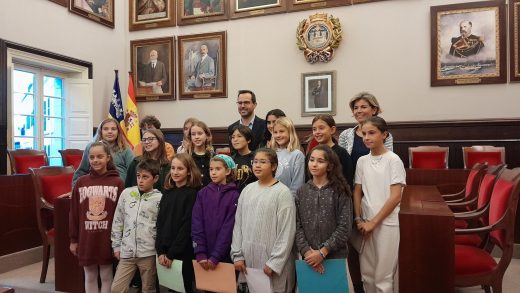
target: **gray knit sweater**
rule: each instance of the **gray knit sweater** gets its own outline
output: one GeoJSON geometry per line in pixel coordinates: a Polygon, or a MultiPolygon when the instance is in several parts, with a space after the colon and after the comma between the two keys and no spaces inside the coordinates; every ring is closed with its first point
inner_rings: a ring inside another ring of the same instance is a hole
{"type": "Polygon", "coordinates": [[[297,212],[297,218],[295,242],[298,249],[302,256],[311,248],[316,250],[323,246],[327,248],[329,252],[328,258],[346,258],[348,251],[346,244],[351,232],[352,228],[353,211],[352,206],[352,198],[344,194],[337,194],[329,183],[321,188],[321,189],[314,185],[311,179],[297,191],[295,199],[297,212]]]}

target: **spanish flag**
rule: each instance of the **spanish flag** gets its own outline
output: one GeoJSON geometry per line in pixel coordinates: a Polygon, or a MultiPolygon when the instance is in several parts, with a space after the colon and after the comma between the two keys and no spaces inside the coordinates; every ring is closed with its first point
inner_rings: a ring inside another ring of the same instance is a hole
{"type": "Polygon", "coordinates": [[[127,98],[127,102],[126,111],[124,119],[124,126],[123,131],[124,129],[129,144],[132,149],[138,144],[140,143],[140,134],[139,121],[137,108],[136,97],[135,99],[134,89],[131,72],[129,72],[129,81],[127,98]]]}

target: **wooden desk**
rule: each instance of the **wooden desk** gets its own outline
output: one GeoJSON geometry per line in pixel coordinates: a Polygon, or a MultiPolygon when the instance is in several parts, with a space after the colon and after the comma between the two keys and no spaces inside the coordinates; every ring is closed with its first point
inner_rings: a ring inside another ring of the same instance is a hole
{"type": "Polygon", "coordinates": [[[55,201],[55,239],[54,255],[55,265],[55,290],[65,292],[80,293],[84,293],[84,283],[83,268],[78,265],[77,257],[73,256],[69,249],[70,242],[69,233],[69,222],[70,198],[60,198],[55,201]]]}
{"type": "Polygon", "coordinates": [[[464,188],[467,180],[468,175],[470,170],[464,169],[406,169],[406,180],[408,185],[439,185],[440,191],[445,194],[458,192],[464,188]]]}
{"type": "Polygon", "coordinates": [[[399,288],[401,293],[414,292],[419,292],[423,293],[454,292],[454,277],[455,273],[454,250],[454,215],[443,200],[436,186],[409,185],[404,188],[399,215],[400,227],[399,272],[399,288]]]}

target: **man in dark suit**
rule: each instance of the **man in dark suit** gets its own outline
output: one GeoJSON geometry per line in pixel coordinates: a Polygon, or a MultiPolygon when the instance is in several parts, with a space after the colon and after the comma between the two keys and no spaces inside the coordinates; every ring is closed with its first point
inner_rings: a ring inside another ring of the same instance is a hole
{"type": "MultiPolygon", "coordinates": [[[[253,135],[253,140],[249,144],[249,149],[254,152],[258,147],[259,143],[263,140],[265,129],[266,131],[266,124],[265,120],[260,118],[255,115],[254,111],[257,105],[256,98],[255,94],[249,90],[240,90],[238,93],[237,104],[239,113],[241,117],[238,121],[235,122],[228,127],[228,133],[230,138],[234,127],[240,124],[247,126],[252,129],[253,135]]],[[[232,146],[230,142],[230,148],[234,153],[234,151],[232,146]]]]}
{"type": "Polygon", "coordinates": [[[155,50],[150,50],[150,56],[149,63],[144,65],[141,76],[138,76],[139,80],[139,87],[151,87],[153,94],[160,94],[169,92],[168,81],[168,75],[165,64],[158,59],[158,52],[155,50]]]}
{"type": "Polygon", "coordinates": [[[484,47],[483,38],[472,34],[471,32],[472,28],[472,21],[465,20],[460,22],[460,36],[452,38],[451,41],[452,44],[450,48],[449,54],[461,58],[465,58],[469,56],[478,54],[483,47],[484,47]]]}

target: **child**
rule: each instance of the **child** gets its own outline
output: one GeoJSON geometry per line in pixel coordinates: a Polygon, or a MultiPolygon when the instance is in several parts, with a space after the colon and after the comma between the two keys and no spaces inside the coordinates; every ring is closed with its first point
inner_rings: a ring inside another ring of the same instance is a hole
{"type": "Polygon", "coordinates": [[[114,251],[114,255],[119,261],[112,286],[112,292],[126,292],[136,269],[139,269],[142,282],[142,292],[155,292],[156,271],[155,262],[155,251],[154,247],[156,234],[156,224],[160,201],[162,196],[161,192],[153,188],[154,184],[159,180],[159,162],[151,160],[142,160],[137,166],[137,186],[126,188],[121,195],[117,205],[112,227],[112,247],[114,251]]]}
{"type": "MultiPolygon", "coordinates": [[[[139,125],[142,135],[144,135],[144,132],[148,130],[160,130],[161,126],[161,122],[153,115],[147,115],[141,119],[139,125]]],[[[172,145],[168,142],[164,142],[165,146],[165,150],[168,162],[170,162],[173,157],[175,151],[172,145]]],[[[143,147],[144,143],[142,141],[134,147],[133,152],[136,157],[143,155],[143,147]]]]}
{"type": "Polygon", "coordinates": [[[210,182],[209,169],[209,163],[211,158],[214,154],[212,143],[212,137],[211,132],[209,128],[203,121],[197,121],[192,124],[189,135],[190,144],[189,145],[188,152],[193,158],[195,162],[201,173],[202,186],[206,186],[210,182]]]}
{"type": "Polygon", "coordinates": [[[78,259],[79,265],[84,267],[85,277],[85,293],[98,292],[98,271],[101,279],[101,293],[110,292],[112,281],[112,253],[110,243],[110,232],[118,198],[123,189],[124,185],[117,172],[111,157],[108,145],[102,142],[95,142],[90,145],[88,156],[90,167],[90,174],[82,176],[77,180],[72,193],[71,208],[69,218],[70,250],[78,259]]]}
{"type": "Polygon", "coordinates": [[[160,129],[149,129],[144,131],[141,141],[142,147],[142,155],[133,159],[128,169],[128,175],[125,182],[125,187],[137,186],[136,167],[139,162],[147,159],[157,161],[160,165],[159,180],[154,184],[154,188],[162,192],[166,176],[170,171],[170,163],[167,158],[167,152],[166,150],[164,136],[160,129]]]}
{"type": "Polygon", "coordinates": [[[155,244],[159,262],[163,266],[170,267],[174,259],[183,260],[182,269],[183,279],[186,292],[193,292],[194,273],[192,263],[194,256],[193,248],[191,238],[191,229],[192,209],[197,197],[197,191],[201,184],[201,179],[200,172],[191,156],[186,153],[177,153],[174,157],[171,163],[171,172],[166,176],[165,187],[165,191],[160,203],[159,215],[157,221],[157,237],[155,244]]]}
{"type": "Polygon", "coordinates": [[[336,154],[327,145],[318,145],[311,152],[309,156],[308,171],[312,178],[298,190],[295,199],[297,214],[295,243],[304,260],[315,270],[321,273],[325,272],[321,261],[326,259],[347,258],[348,251],[346,244],[352,228],[353,213],[352,208],[352,195],[349,187],[341,172],[341,166],[336,154]]]}
{"type": "Polygon", "coordinates": [[[233,147],[236,151],[232,156],[233,160],[237,165],[236,181],[237,180],[239,191],[241,192],[245,186],[257,180],[253,173],[251,161],[254,159],[254,154],[249,148],[248,144],[252,141],[253,137],[253,133],[251,129],[244,125],[239,124],[233,128],[231,138],[231,142],[233,147]]]}
{"type": "Polygon", "coordinates": [[[314,117],[312,123],[312,127],[313,135],[316,140],[319,144],[323,144],[327,145],[335,152],[339,159],[341,164],[342,168],[343,175],[349,185],[349,189],[353,182],[353,167],[351,158],[347,151],[343,148],[338,145],[333,137],[336,131],[336,124],[334,118],[330,115],[326,114],[322,114],[314,117]]]}
{"type": "Polygon", "coordinates": [[[190,142],[189,138],[189,134],[192,124],[197,121],[199,120],[195,118],[187,118],[184,123],[183,126],[183,139],[180,146],[178,147],[177,152],[178,153],[182,153],[186,152],[189,147],[190,142]]]}
{"type": "MultiPolygon", "coordinates": [[[[125,182],[128,167],[134,158],[133,152],[128,147],[121,128],[116,119],[108,118],[101,122],[97,129],[96,136],[94,140],[96,142],[103,141],[108,144],[112,160],[118,172],[121,179],[125,182]]],[[[75,172],[73,178],[72,186],[74,186],[79,177],[88,174],[90,166],[88,157],[91,144],[89,144],[85,149],[81,163],[77,170],[75,172]]]]}
{"type": "Polygon", "coordinates": [[[288,187],[293,195],[295,194],[299,187],[303,185],[305,178],[305,155],[301,152],[299,142],[293,122],[288,117],[281,117],[274,122],[272,143],[271,141],[272,149],[276,150],[278,161],[279,162],[275,177],[277,179],[288,187]]]}
{"type": "Polygon", "coordinates": [[[366,293],[379,292],[397,292],[397,277],[394,282],[397,268],[399,241],[399,225],[398,216],[402,190],[405,183],[405,170],[402,162],[396,154],[384,147],[385,140],[388,136],[387,123],[377,115],[366,120],[362,126],[362,131],[364,144],[370,149],[370,154],[360,157],[357,163],[354,193],[354,204],[355,222],[360,233],[364,236],[365,242],[363,252],[360,256],[361,271],[366,293]]]}
{"type": "Polygon", "coordinates": [[[273,129],[274,124],[275,120],[281,117],[286,117],[286,115],[282,110],[278,109],[274,109],[267,112],[265,121],[266,123],[266,128],[264,134],[264,139],[261,143],[260,141],[259,147],[263,147],[270,148],[271,146],[271,141],[273,129]]]}
{"type": "Polygon", "coordinates": [[[232,158],[226,155],[220,154],[213,157],[210,162],[210,174],[212,182],[198,192],[194,208],[192,214],[192,237],[194,250],[197,260],[205,270],[214,269],[217,264],[222,261],[231,263],[230,254],[230,250],[236,210],[240,193],[234,180],[234,174],[236,166],[232,158]]]}
{"type": "Polygon", "coordinates": [[[292,292],[295,280],[294,261],[291,253],[294,241],[296,219],[295,214],[295,207],[293,197],[289,189],[274,178],[278,162],[275,151],[271,149],[262,148],[257,150],[253,163],[253,171],[258,180],[245,187],[239,199],[234,225],[231,249],[231,257],[237,271],[242,272],[239,281],[244,281],[242,273],[246,273],[246,266],[257,269],[263,269],[264,273],[270,277],[273,292],[292,292]]]}

